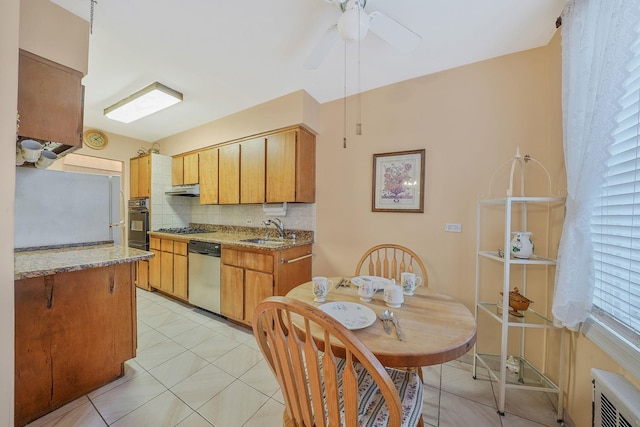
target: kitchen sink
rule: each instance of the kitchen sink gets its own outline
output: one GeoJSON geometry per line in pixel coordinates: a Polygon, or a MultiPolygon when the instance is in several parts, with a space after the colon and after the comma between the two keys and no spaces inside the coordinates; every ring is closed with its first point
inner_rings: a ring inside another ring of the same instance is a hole
{"type": "Polygon", "coordinates": [[[250,238],[252,239],[248,239],[240,240],[243,242],[259,244],[264,245],[283,245],[285,242],[281,240],[268,240],[260,238],[250,238]]]}

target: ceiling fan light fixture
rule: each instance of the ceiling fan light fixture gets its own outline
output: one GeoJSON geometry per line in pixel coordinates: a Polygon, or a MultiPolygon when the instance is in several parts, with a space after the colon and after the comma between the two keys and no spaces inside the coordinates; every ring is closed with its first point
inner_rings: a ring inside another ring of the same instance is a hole
{"type": "Polygon", "coordinates": [[[150,85],[140,90],[111,106],[104,109],[104,115],[111,119],[125,123],[129,123],[149,115],[173,105],[183,100],[183,94],[157,82],[155,82],[150,85]]]}
{"type": "Polygon", "coordinates": [[[337,26],[339,34],[342,40],[349,42],[362,40],[366,35],[368,31],[370,18],[364,10],[360,9],[356,6],[348,9],[340,16],[337,26]]]}

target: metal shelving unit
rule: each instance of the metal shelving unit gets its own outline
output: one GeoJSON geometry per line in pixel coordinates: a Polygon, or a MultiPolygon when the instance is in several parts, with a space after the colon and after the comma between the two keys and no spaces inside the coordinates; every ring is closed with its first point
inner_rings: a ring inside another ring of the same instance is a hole
{"type": "MultiPolygon", "coordinates": [[[[527,268],[534,266],[554,266],[557,260],[535,255],[526,260],[512,257],[509,250],[513,219],[518,220],[523,230],[527,230],[527,210],[533,203],[538,208],[546,209],[547,215],[553,205],[564,206],[565,199],[560,197],[506,197],[501,199],[479,200],[477,210],[477,242],[475,315],[477,323],[479,313],[485,313],[500,325],[501,341],[499,354],[485,354],[477,352],[477,343],[474,349],[473,377],[476,378],[478,362],[485,367],[499,385],[498,413],[504,415],[506,394],[509,389],[519,389],[549,392],[558,394],[558,421],[562,420],[563,415],[562,394],[562,380],[557,385],[525,358],[525,340],[526,330],[530,328],[545,329],[556,329],[551,319],[531,309],[522,312],[523,318],[509,314],[509,292],[512,287],[512,276],[519,271],[520,289],[526,296],[527,288],[527,268]],[[504,208],[504,254],[497,251],[488,251],[481,247],[483,234],[483,215],[496,214],[496,207],[504,208]],[[482,286],[489,286],[482,283],[481,268],[485,263],[501,263],[503,268],[501,289],[503,293],[502,302],[502,314],[498,314],[498,304],[493,301],[484,301],[480,298],[482,286]],[[519,354],[512,355],[518,366],[518,373],[513,373],[507,369],[508,346],[510,331],[519,327],[519,354]],[[513,218],[515,208],[517,218],[513,218]]],[[[563,357],[564,341],[558,354],[560,371],[559,379],[564,377],[563,357]]],[[[531,287],[538,283],[530,283],[531,287]]]]}

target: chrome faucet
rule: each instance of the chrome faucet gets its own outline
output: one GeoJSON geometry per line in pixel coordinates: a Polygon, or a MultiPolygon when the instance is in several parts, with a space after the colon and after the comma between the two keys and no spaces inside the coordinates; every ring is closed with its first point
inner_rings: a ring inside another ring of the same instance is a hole
{"type": "Polygon", "coordinates": [[[282,222],[279,218],[275,218],[272,220],[267,220],[262,222],[265,226],[265,239],[269,238],[268,237],[268,232],[267,228],[269,225],[273,225],[277,228],[279,235],[280,240],[284,240],[284,226],[282,222]]]}

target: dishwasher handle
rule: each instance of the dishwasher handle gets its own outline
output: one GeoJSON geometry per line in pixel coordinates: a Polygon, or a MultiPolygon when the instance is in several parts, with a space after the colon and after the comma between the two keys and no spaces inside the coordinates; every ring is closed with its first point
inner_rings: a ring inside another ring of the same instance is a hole
{"type": "Polygon", "coordinates": [[[287,264],[297,262],[313,256],[313,253],[310,253],[299,257],[288,260],[285,260],[283,257],[280,261],[281,264],[287,264]]]}

